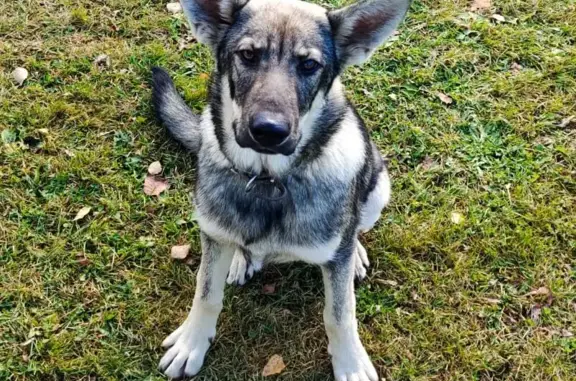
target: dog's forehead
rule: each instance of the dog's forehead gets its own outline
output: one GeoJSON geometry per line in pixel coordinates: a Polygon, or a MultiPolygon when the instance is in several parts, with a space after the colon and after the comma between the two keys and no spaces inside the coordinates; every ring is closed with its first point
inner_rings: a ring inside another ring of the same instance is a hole
{"type": "MultiPolygon", "coordinates": [[[[257,47],[264,47],[270,44],[275,45],[282,41],[282,45],[292,42],[291,50],[298,55],[309,49],[317,48],[323,44],[323,38],[320,32],[322,28],[327,29],[329,25],[327,14],[325,9],[317,5],[297,0],[251,0],[244,9],[250,16],[244,28],[248,33],[249,40],[257,47]]],[[[275,46],[267,46],[272,48],[275,46]]]]}

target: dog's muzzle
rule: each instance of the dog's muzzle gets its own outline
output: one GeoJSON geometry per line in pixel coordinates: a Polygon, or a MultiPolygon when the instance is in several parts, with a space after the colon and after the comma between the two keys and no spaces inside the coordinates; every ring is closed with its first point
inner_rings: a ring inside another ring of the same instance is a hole
{"type": "Polygon", "coordinates": [[[244,148],[250,148],[260,153],[269,154],[280,154],[288,156],[295,151],[298,141],[293,135],[290,121],[281,114],[270,112],[260,112],[250,119],[247,127],[242,131],[237,131],[236,138],[238,144],[244,148]]]}

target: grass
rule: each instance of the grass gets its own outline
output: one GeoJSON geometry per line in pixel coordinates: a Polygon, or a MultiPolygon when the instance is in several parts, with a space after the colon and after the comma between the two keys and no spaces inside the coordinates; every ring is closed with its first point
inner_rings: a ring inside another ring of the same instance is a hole
{"type": "MultiPolygon", "coordinates": [[[[348,69],[343,80],[382,151],[390,157],[395,199],[376,230],[364,237],[373,265],[368,279],[358,289],[358,313],[363,341],[385,380],[576,380],[576,298],[576,121],[565,122],[576,113],[576,3],[572,0],[533,1],[495,0],[490,11],[474,16],[464,0],[417,0],[399,33],[365,67],[348,69]],[[454,103],[442,104],[436,93],[449,94],[454,103]],[[553,295],[526,295],[543,286],[553,295]],[[494,12],[505,16],[505,23],[489,18],[494,12]]],[[[194,44],[183,44],[187,31],[184,19],[166,13],[165,3],[146,0],[75,1],[65,0],[0,2],[0,319],[0,380],[162,380],[155,366],[161,356],[160,341],[185,318],[194,293],[194,273],[199,261],[199,237],[189,199],[194,173],[192,160],[169,140],[151,115],[149,82],[151,65],[162,65],[172,73],[188,101],[198,112],[205,103],[207,76],[213,64],[207,48],[194,44]],[[147,164],[160,159],[172,187],[159,198],[145,196],[142,189],[147,164]],[[172,261],[168,254],[172,244],[192,243],[190,266],[172,261]],[[14,87],[9,75],[16,66],[25,66],[32,74],[22,87],[14,87]],[[111,56],[111,67],[101,70],[91,63],[102,52],[111,56]],[[71,221],[84,205],[93,209],[82,221],[71,221]]],[[[318,269],[298,264],[269,268],[243,288],[228,288],[216,342],[198,380],[256,380],[267,359],[275,352],[283,356],[288,367],[278,380],[330,380],[331,371],[322,324],[322,282],[318,269]],[[276,284],[275,294],[262,294],[263,284],[276,284]]]]}

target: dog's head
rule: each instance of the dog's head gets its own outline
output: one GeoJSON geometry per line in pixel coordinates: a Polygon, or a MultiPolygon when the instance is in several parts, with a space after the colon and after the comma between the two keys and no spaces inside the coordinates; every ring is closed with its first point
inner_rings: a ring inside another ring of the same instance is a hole
{"type": "Polygon", "coordinates": [[[227,82],[227,92],[233,103],[232,126],[236,141],[240,147],[249,148],[261,153],[290,155],[294,152],[302,134],[300,120],[311,108],[318,95],[327,93],[344,66],[363,63],[395,29],[403,18],[409,5],[410,0],[365,0],[339,10],[329,12],[320,6],[296,0],[181,0],[186,15],[198,40],[210,46],[214,51],[217,63],[217,74],[227,82]]]}

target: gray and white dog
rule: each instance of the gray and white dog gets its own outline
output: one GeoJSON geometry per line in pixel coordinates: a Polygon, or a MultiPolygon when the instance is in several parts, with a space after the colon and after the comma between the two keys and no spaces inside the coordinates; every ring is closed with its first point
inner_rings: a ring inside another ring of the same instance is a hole
{"type": "Polygon", "coordinates": [[[197,156],[195,206],[201,231],[202,255],[193,305],[186,321],[162,343],[169,348],[160,362],[160,368],[171,379],[198,374],[215,333],[226,282],[242,284],[264,265],[273,262],[302,261],[321,266],[325,289],[324,319],[335,378],[340,381],[377,381],[378,376],[360,340],[355,315],[354,275],[364,277],[368,263],[366,251],[357,238],[359,234],[372,228],[390,197],[390,182],[384,160],[370,139],[363,122],[347,99],[339,77],[346,66],[364,62],[401,22],[409,6],[410,0],[365,0],[333,12],[299,0],[181,0],[186,15],[198,40],[212,48],[217,63],[210,89],[210,101],[202,116],[194,115],[179,96],[168,74],[159,68],[153,69],[153,99],[158,116],[175,138],[197,156]]]}

